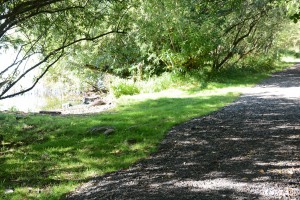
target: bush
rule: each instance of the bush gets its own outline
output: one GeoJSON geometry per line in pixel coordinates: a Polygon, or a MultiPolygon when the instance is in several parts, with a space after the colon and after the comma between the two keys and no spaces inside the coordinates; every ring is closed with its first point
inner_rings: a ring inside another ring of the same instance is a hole
{"type": "Polygon", "coordinates": [[[252,56],[247,58],[237,65],[237,67],[241,68],[243,70],[250,72],[259,73],[263,72],[267,72],[273,69],[274,69],[275,64],[276,60],[274,57],[265,55],[263,56],[252,56]]]}
{"type": "Polygon", "coordinates": [[[175,82],[175,77],[170,73],[164,73],[160,76],[154,77],[149,78],[149,79],[144,81],[140,81],[138,84],[140,89],[142,93],[146,93],[159,92],[170,88],[175,85],[176,81],[175,82]]]}
{"type": "Polygon", "coordinates": [[[113,93],[117,98],[123,95],[130,95],[139,94],[140,92],[140,90],[134,82],[130,80],[121,79],[117,79],[111,86],[113,93]]]}
{"type": "Polygon", "coordinates": [[[212,74],[210,81],[212,81],[222,83],[244,83],[251,82],[251,76],[261,75],[265,75],[271,72],[277,68],[277,64],[278,64],[277,60],[271,56],[265,55],[261,56],[255,55],[257,56],[250,56],[235,65],[228,66],[222,69],[216,73],[212,74]]]}
{"type": "Polygon", "coordinates": [[[112,84],[110,86],[111,90],[115,97],[119,97],[123,95],[132,95],[142,93],[148,93],[159,92],[173,87],[183,82],[179,77],[178,75],[170,73],[164,73],[160,76],[158,76],[152,77],[146,80],[142,80],[138,81],[135,82],[129,79],[123,79],[115,77],[111,80],[112,84]]]}

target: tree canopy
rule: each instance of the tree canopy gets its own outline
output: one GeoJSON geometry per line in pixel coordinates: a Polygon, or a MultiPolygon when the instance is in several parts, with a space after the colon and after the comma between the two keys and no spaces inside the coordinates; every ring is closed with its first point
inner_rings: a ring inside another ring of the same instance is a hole
{"type": "Polygon", "coordinates": [[[85,1],[61,0],[47,0],[43,1],[37,0],[25,0],[21,1],[7,0],[2,0],[0,7],[1,12],[0,19],[0,46],[2,54],[6,49],[15,48],[15,57],[12,63],[7,66],[1,66],[0,71],[0,99],[8,98],[31,90],[50,68],[71,50],[70,47],[74,48],[77,45],[83,44],[86,41],[95,41],[110,34],[117,33],[124,33],[122,25],[122,12],[126,9],[126,5],[120,1],[111,1],[107,0],[99,1],[93,1],[89,0],[85,1]],[[25,87],[21,81],[28,75],[33,72],[33,82],[25,87]]]}
{"type": "Polygon", "coordinates": [[[68,63],[61,66],[66,73],[71,69],[81,70],[91,66],[95,69],[94,74],[108,71],[120,76],[130,76],[140,69],[148,76],[160,74],[165,71],[189,72],[206,68],[216,71],[240,61],[250,54],[269,54],[275,46],[277,34],[283,29],[289,17],[296,22],[300,18],[298,1],[292,0],[288,1],[280,0],[205,0],[201,1],[193,0],[167,0],[163,1],[151,0],[144,1],[140,0],[123,1],[119,0],[87,0],[83,1],[67,0],[0,0],[0,53],[4,53],[10,49],[14,49],[15,56],[11,63],[7,65],[0,63],[0,100],[27,92],[32,89],[49,70],[53,66],[63,59],[68,63]],[[22,82],[24,78],[29,76],[34,80],[29,84],[22,82]]]}

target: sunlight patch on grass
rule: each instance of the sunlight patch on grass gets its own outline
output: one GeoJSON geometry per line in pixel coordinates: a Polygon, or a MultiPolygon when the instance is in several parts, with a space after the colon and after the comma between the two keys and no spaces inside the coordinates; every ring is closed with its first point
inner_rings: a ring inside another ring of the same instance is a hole
{"type": "Polygon", "coordinates": [[[3,137],[0,158],[0,199],[59,199],[63,194],[72,190],[81,183],[86,181],[95,176],[130,167],[133,163],[148,156],[155,151],[167,132],[174,126],[195,117],[205,115],[222,107],[235,100],[249,85],[253,85],[258,80],[263,77],[249,77],[247,81],[243,83],[238,82],[234,83],[227,79],[223,83],[215,82],[208,84],[205,89],[199,84],[189,85],[188,83],[179,87],[149,94],[141,94],[133,96],[120,96],[116,108],[105,113],[80,116],[48,116],[31,114],[22,119],[16,120],[15,114],[8,114],[0,113],[0,133],[3,137]],[[91,133],[90,129],[95,126],[110,126],[114,128],[115,132],[107,136],[100,132],[91,133]],[[13,188],[13,194],[4,194],[5,189],[13,188]]]}

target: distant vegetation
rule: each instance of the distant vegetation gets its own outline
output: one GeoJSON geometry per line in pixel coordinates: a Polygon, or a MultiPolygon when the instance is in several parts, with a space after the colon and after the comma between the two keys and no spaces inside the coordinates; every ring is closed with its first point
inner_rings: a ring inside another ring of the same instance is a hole
{"type": "MultiPolygon", "coordinates": [[[[37,0],[24,0],[20,1],[6,0],[0,4],[0,53],[2,54],[9,50],[15,49],[15,58],[11,59],[11,64],[0,64],[0,99],[8,98],[29,91],[48,74],[47,80],[51,80],[50,86],[56,81],[64,83],[66,88],[77,89],[101,89],[100,82],[106,74],[136,81],[144,80],[161,75],[166,72],[184,75],[189,74],[195,74],[210,78],[212,74],[219,73],[224,69],[238,65],[245,69],[249,66],[260,64],[259,68],[269,67],[272,61],[279,59],[281,50],[291,48],[299,53],[299,27],[293,23],[299,20],[299,2],[295,0],[207,0],[200,1],[188,0],[166,0],[162,2],[157,0],[101,1],[93,0],[85,1],[61,0],[50,0],[41,2],[37,0]]],[[[139,89],[128,83],[125,88],[123,83],[118,78],[118,83],[114,83],[115,92],[118,97],[120,92],[128,93],[137,93],[139,89]]]]}

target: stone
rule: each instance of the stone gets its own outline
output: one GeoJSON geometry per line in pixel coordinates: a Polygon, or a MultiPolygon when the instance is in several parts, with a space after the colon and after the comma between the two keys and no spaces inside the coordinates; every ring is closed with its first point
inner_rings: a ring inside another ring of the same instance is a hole
{"type": "Polygon", "coordinates": [[[42,114],[53,115],[59,115],[63,114],[59,111],[41,111],[38,113],[42,114]]]}
{"type": "Polygon", "coordinates": [[[89,132],[95,134],[100,134],[109,135],[113,133],[114,131],[115,133],[115,129],[113,127],[107,126],[95,126],[91,128],[89,132]]]}
{"type": "Polygon", "coordinates": [[[107,135],[109,135],[115,132],[115,130],[113,129],[108,129],[102,134],[107,135]]]}
{"type": "Polygon", "coordinates": [[[83,104],[88,104],[92,103],[97,100],[100,99],[100,96],[86,96],[88,97],[84,97],[83,102],[83,104]]]}
{"type": "Polygon", "coordinates": [[[97,100],[96,100],[90,104],[90,106],[94,106],[105,105],[106,104],[103,100],[99,99],[97,100]]]}
{"type": "Polygon", "coordinates": [[[12,189],[5,189],[4,193],[6,194],[10,194],[14,192],[14,190],[12,189]]]}
{"type": "Polygon", "coordinates": [[[71,103],[66,103],[62,104],[62,109],[65,110],[73,106],[71,103]]]}
{"type": "Polygon", "coordinates": [[[127,142],[129,145],[133,145],[137,143],[137,140],[133,138],[131,138],[127,140],[127,142]]]}

